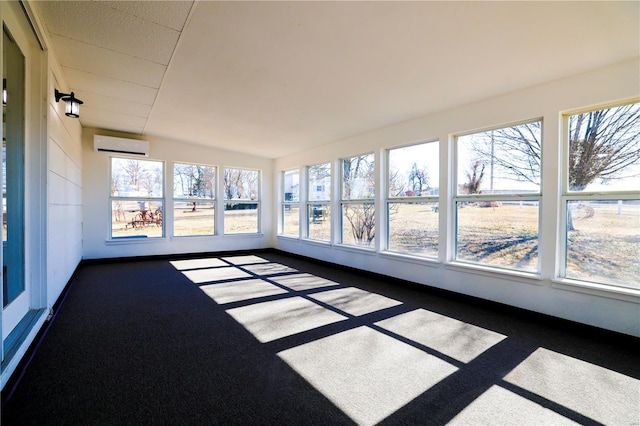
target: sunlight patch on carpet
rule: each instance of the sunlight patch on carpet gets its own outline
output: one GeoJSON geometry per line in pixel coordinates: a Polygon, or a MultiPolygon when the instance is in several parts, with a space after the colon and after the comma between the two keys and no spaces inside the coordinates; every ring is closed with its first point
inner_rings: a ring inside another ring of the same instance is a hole
{"type": "Polygon", "coordinates": [[[294,297],[285,299],[260,303],[228,310],[226,312],[256,337],[262,343],[271,341],[340,321],[345,320],[345,317],[322,307],[301,297],[294,297]]]}
{"type": "Polygon", "coordinates": [[[261,263],[265,263],[269,262],[269,261],[261,257],[253,255],[242,255],[244,256],[239,256],[223,257],[224,260],[234,265],[243,265],[261,263]]]}
{"type": "Polygon", "coordinates": [[[170,261],[171,265],[177,269],[182,271],[184,270],[205,268],[222,267],[228,266],[227,263],[217,258],[201,258],[199,259],[190,259],[184,260],[170,261]]]}
{"type": "Polygon", "coordinates": [[[591,363],[555,352],[544,348],[539,348],[505,377],[506,381],[561,405],[603,424],[621,425],[640,424],[640,381],[636,379],[591,363]]]}
{"type": "Polygon", "coordinates": [[[494,385],[470,404],[448,423],[449,426],[505,425],[540,426],[552,426],[575,425],[579,424],[563,416],[538,404],[501,387],[494,385]]]}
{"type": "Polygon", "coordinates": [[[358,316],[399,305],[403,304],[396,300],[380,295],[352,287],[349,287],[312,294],[310,297],[317,300],[332,306],[354,316],[358,316]]]}
{"type": "Polygon", "coordinates": [[[363,326],[349,330],[280,352],[278,356],[283,360],[359,425],[373,425],[384,419],[457,370],[454,366],[409,345],[367,327],[363,326]]]}
{"type": "Polygon", "coordinates": [[[219,304],[223,304],[274,295],[288,293],[287,291],[265,281],[258,279],[253,279],[205,285],[200,287],[202,291],[219,304]]]}
{"type": "Polygon", "coordinates": [[[376,323],[378,326],[440,352],[459,361],[467,363],[488,349],[506,338],[504,335],[445,316],[422,309],[419,309],[390,318],[376,323]]]}
{"type": "Polygon", "coordinates": [[[234,267],[222,267],[218,268],[211,268],[182,271],[183,274],[194,283],[199,284],[207,282],[211,282],[234,279],[253,277],[246,272],[234,267]]]}
{"type": "Polygon", "coordinates": [[[282,264],[274,263],[262,263],[260,264],[244,265],[243,268],[257,275],[261,276],[274,275],[274,274],[298,272],[297,270],[282,264]]]}
{"type": "Polygon", "coordinates": [[[339,283],[323,278],[310,274],[304,273],[302,274],[297,274],[271,278],[270,280],[296,291],[304,291],[323,287],[340,285],[339,283]]]}

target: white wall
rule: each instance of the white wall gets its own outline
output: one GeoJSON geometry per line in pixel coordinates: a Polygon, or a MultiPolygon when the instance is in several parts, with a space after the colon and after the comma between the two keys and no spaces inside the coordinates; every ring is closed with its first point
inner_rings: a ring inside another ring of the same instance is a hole
{"type": "MultiPolygon", "coordinates": [[[[140,139],[140,136],[105,131],[86,127],[83,131],[83,216],[84,238],[83,257],[87,259],[205,252],[267,248],[273,245],[272,217],[273,203],[273,193],[270,184],[273,180],[272,171],[273,160],[166,139],[150,137],[141,138],[149,141],[150,149],[149,160],[165,161],[165,175],[168,179],[172,172],[172,162],[196,163],[217,166],[217,179],[221,176],[220,172],[224,167],[244,168],[258,170],[262,172],[261,199],[261,233],[253,235],[221,235],[201,237],[177,237],[153,238],[136,241],[109,241],[111,212],[109,200],[110,190],[109,170],[110,154],[93,151],[93,138],[95,134],[140,139]]],[[[165,192],[169,194],[165,201],[165,212],[171,209],[170,194],[165,184],[165,192]]],[[[222,211],[223,205],[219,201],[215,208],[217,217],[222,211]]]]}
{"type": "Polygon", "coordinates": [[[82,258],[82,160],[81,139],[82,129],[79,120],[64,115],[65,109],[64,102],[56,102],[53,94],[55,89],[68,93],[68,88],[64,83],[61,70],[55,57],[50,50],[49,55],[50,66],[48,86],[49,100],[48,109],[47,174],[47,297],[49,306],[53,305],[61,293],[82,258]]]}
{"type": "Polygon", "coordinates": [[[441,236],[449,235],[441,241],[440,262],[421,261],[404,257],[284,237],[278,237],[274,246],[282,250],[339,264],[346,265],[535,311],[633,335],[640,336],[640,292],[621,294],[589,288],[569,286],[555,279],[558,266],[556,247],[560,238],[558,226],[560,185],[561,117],[563,112],[640,97],[640,61],[636,59],[590,72],[397,124],[276,160],[274,167],[274,188],[278,187],[278,172],[374,151],[381,159],[385,149],[422,141],[439,140],[441,149],[440,168],[440,182],[441,194],[440,206],[441,236]],[[447,198],[452,192],[447,166],[451,160],[451,142],[453,134],[472,131],[542,117],[543,121],[542,218],[539,252],[542,271],[539,277],[524,277],[513,274],[482,270],[450,261],[453,256],[453,238],[447,231],[453,216],[447,198]]]}

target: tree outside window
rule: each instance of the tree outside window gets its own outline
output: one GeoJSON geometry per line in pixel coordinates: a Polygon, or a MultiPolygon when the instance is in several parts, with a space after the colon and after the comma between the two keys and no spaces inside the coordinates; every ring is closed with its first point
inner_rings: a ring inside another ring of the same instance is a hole
{"type": "Polygon", "coordinates": [[[342,199],[341,203],[342,213],[342,231],[341,240],[343,244],[370,247],[375,241],[375,162],[375,157],[372,153],[342,160],[342,199]]]}

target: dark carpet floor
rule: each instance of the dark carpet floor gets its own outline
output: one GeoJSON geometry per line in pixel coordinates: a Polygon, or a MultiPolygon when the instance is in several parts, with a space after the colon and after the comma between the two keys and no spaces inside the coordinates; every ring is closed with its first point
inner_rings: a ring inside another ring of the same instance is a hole
{"type": "Polygon", "coordinates": [[[71,283],[67,296],[19,383],[11,383],[3,390],[2,425],[283,425],[420,424],[425,425],[490,423],[531,424],[555,423],[558,418],[583,424],[610,424],[637,421],[639,393],[620,403],[617,395],[601,395],[610,388],[626,393],[640,390],[639,339],[451,294],[295,257],[275,251],[259,251],[254,254],[271,263],[222,262],[214,268],[196,264],[179,269],[167,259],[158,259],[82,264],[71,283]],[[397,331],[384,321],[418,310],[431,320],[416,327],[424,330],[397,331]],[[359,305],[364,298],[314,299],[320,292],[350,288],[381,296],[359,305]],[[230,283],[255,285],[255,295],[237,295],[236,288],[221,286],[230,283]],[[356,335],[373,336],[367,346],[338,337],[356,335]],[[540,371],[540,359],[565,367],[540,371]],[[297,288],[280,284],[287,278],[301,277],[297,288]],[[282,302],[294,298],[300,303],[282,312],[282,302]],[[555,385],[553,380],[576,381],[573,386],[555,385]],[[287,323],[277,316],[283,312],[291,315],[287,323]],[[593,387],[587,390],[588,379],[593,371],[593,387]],[[322,352],[331,346],[338,356],[322,352]],[[349,360],[349,354],[356,354],[361,360],[349,360]],[[613,409],[608,398],[616,399],[613,409]]]}

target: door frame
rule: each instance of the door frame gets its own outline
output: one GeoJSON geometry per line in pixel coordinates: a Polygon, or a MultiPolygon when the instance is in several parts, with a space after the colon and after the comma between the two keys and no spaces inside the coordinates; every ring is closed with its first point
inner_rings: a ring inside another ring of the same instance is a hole
{"type": "MultiPolygon", "coordinates": [[[[28,309],[23,318],[34,313],[39,315],[30,315],[36,321],[30,321],[18,336],[13,336],[19,349],[12,351],[12,359],[4,359],[7,349],[4,345],[5,332],[0,342],[0,354],[2,358],[2,386],[15,367],[34,337],[48,312],[48,306],[46,286],[47,270],[46,246],[47,236],[47,134],[47,107],[50,94],[48,84],[48,55],[43,43],[43,39],[36,30],[39,26],[36,14],[29,3],[20,1],[0,2],[0,22],[7,28],[18,44],[25,57],[25,77],[24,172],[24,253],[25,287],[28,293],[28,309]]],[[[0,329],[9,329],[10,325],[4,324],[2,312],[0,312],[0,329]]],[[[3,47],[0,40],[0,52],[3,47]]],[[[0,260],[2,248],[0,244],[0,260]]]]}

